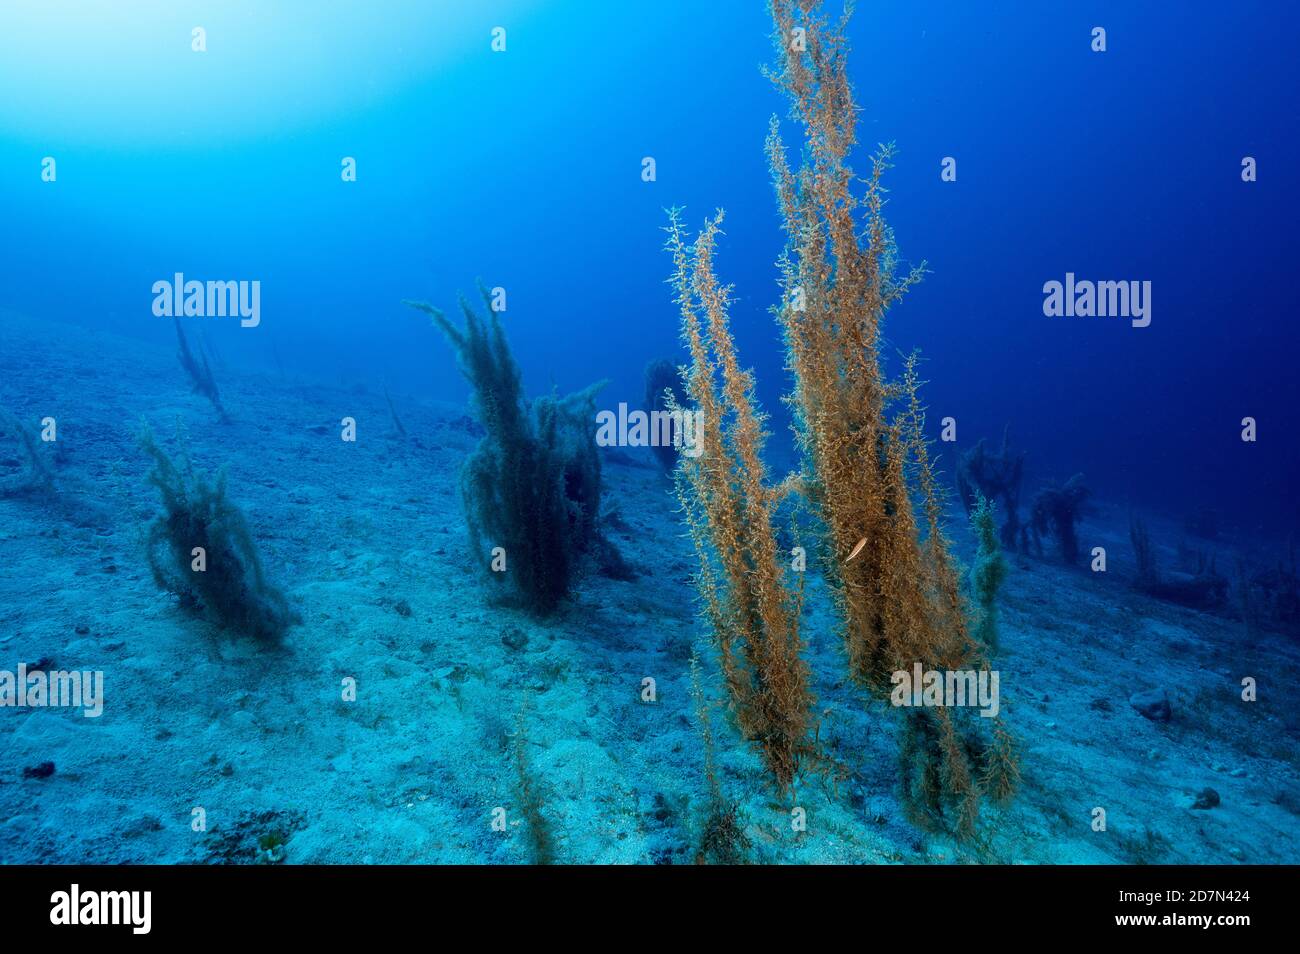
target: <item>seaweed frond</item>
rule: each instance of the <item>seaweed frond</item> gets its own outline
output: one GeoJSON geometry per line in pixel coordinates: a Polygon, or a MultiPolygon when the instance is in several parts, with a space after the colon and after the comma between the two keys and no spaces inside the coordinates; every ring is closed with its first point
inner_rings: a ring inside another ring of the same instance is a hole
{"type": "Polygon", "coordinates": [[[996,596],[1008,573],[1008,564],[1003,554],[997,531],[992,505],[982,496],[978,496],[970,521],[976,537],[977,552],[971,575],[971,584],[978,615],[974,636],[989,653],[998,650],[997,610],[996,596]]]}
{"type": "Polygon", "coordinates": [[[552,864],[556,859],[556,846],[553,830],[543,811],[543,785],[535,776],[530,765],[527,749],[529,742],[527,732],[525,707],[521,704],[514,736],[514,751],[516,767],[516,792],[524,822],[530,848],[532,863],[538,865],[552,864]]]}
{"type": "Polygon", "coordinates": [[[1008,803],[1019,788],[1021,777],[1016,742],[999,717],[995,722],[991,741],[984,754],[984,762],[981,774],[981,788],[997,803],[1008,803]]]}
{"type": "Polygon", "coordinates": [[[178,359],[189,377],[193,391],[206,397],[217,411],[221,422],[227,422],[229,418],[222,404],[217,386],[208,361],[206,352],[202,352],[196,357],[189,345],[178,318],[173,317],[174,324],[178,340],[178,359]]]}
{"type": "Polygon", "coordinates": [[[708,790],[706,810],[695,854],[696,864],[711,864],[734,865],[747,863],[750,850],[749,840],[745,834],[738,804],[725,798],[717,772],[714,737],[708,703],[704,694],[698,658],[693,652],[690,663],[691,692],[703,750],[705,780],[708,790]]]}
{"type": "Polygon", "coordinates": [[[406,441],[408,436],[406,429],[397,413],[397,411],[386,384],[384,385],[384,395],[390,414],[391,423],[392,423],[395,435],[402,441],[406,441]]]}
{"type": "Polygon", "coordinates": [[[15,439],[23,455],[18,472],[5,475],[0,481],[0,497],[37,496],[52,496],[56,491],[55,469],[50,459],[53,455],[46,452],[37,433],[5,408],[0,407],[0,436],[9,435],[15,439]]]}

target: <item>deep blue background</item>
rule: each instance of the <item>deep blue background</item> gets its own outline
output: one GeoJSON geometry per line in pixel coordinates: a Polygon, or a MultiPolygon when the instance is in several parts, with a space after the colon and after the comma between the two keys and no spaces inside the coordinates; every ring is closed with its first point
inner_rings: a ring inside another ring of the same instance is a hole
{"type": "MultiPolygon", "coordinates": [[[[87,16],[69,2],[4,4],[0,28],[0,307],[166,343],[172,329],[150,313],[152,281],[172,276],[263,281],[263,326],[252,331],[222,322],[207,333],[230,364],[267,365],[271,341],[300,374],[462,401],[466,393],[447,345],[399,300],[411,296],[448,306],[479,277],[509,290],[508,330],[532,392],[612,378],[603,403],[640,402],[642,366],[653,356],[680,356],[662,246],[663,207],[683,204],[693,224],[720,205],[729,215],[719,266],[739,295],[733,323],[775,424],[774,457],[788,441],[778,397],[787,386],[771,304],[781,239],[762,149],[768,116],[786,107],[758,68],[772,58],[767,12],[758,0],[699,3],[651,3],[133,4],[87,16]],[[189,51],[191,26],[207,26],[209,52],[189,51]],[[359,182],[340,182],[340,157],[358,158],[359,182]],[[58,158],[58,183],[40,182],[40,159],[58,158]],[[507,27],[508,52],[492,54],[489,31],[507,27]],[[641,157],[657,159],[658,182],[641,182],[641,157]]],[[[1010,422],[1015,441],[1030,451],[1031,483],[1081,470],[1107,499],[1180,513],[1201,503],[1220,507],[1227,522],[1279,534],[1297,527],[1295,256],[1297,117],[1294,40],[1300,18],[1284,3],[1085,4],[914,2],[863,3],[850,28],[863,143],[898,142],[889,211],[904,258],[928,260],[932,274],[888,319],[892,346],[924,349],[931,420],[955,415],[962,447],[1010,422]],[[1153,281],[1153,322],[1144,330],[1116,320],[1044,318],[1041,286],[1070,270],[1082,278],[1153,281]],[[1259,419],[1259,443],[1239,441],[1242,416],[1259,419]],[[941,157],[958,158],[958,182],[940,181],[941,157]],[[1244,155],[1258,158],[1259,182],[1240,181],[1244,155]],[[1108,52],[1090,51],[1090,30],[1107,28],[1108,52]]]]}

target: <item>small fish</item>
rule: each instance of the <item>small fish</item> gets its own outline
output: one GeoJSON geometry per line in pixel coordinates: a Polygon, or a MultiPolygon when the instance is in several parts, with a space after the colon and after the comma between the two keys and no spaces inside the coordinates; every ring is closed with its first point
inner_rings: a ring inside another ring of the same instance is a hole
{"type": "Polygon", "coordinates": [[[854,559],[861,551],[865,546],[868,538],[864,537],[858,541],[845,561],[846,564],[854,559]]]}

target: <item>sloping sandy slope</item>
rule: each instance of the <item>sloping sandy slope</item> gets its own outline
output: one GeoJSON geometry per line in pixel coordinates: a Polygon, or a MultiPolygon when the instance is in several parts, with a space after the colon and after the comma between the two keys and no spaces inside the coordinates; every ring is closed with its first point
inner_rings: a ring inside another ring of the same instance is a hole
{"type": "MultiPolygon", "coordinates": [[[[477,439],[463,409],[422,405],[395,395],[410,441],[393,437],[382,392],[335,389],[217,370],[233,423],[220,425],[202,398],[190,396],[172,354],[77,328],[39,324],[6,314],[0,321],[0,404],[27,420],[56,416],[64,455],[58,500],[0,499],[0,670],[26,664],[105,671],[106,709],[98,720],[60,709],[0,709],[0,861],[387,863],[516,863],[532,858],[519,816],[515,736],[523,707],[526,758],[565,862],[689,863],[703,805],[702,752],[689,698],[688,657],[700,634],[688,580],[695,564],[666,480],[643,458],[619,455],[605,462],[612,537],[642,574],[631,584],[590,574],[569,606],[545,624],[488,605],[468,562],[457,480],[459,463],[477,439]],[[212,633],[155,588],[143,556],[142,527],[159,506],[133,435],[145,416],[168,447],[180,418],[198,467],[228,467],[231,495],[245,507],[273,577],[286,586],[305,617],[280,652],[263,652],[212,633]],[[356,444],[338,439],[343,415],[358,419],[356,444]],[[656,680],[657,702],[640,701],[644,678],[656,680]],[[50,761],[53,775],[26,778],[24,771],[50,761]],[[492,830],[495,807],[506,809],[507,831],[492,830]],[[357,680],[356,702],[341,698],[347,677],[357,680]],[[203,808],[207,830],[193,831],[194,809],[203,808]]],[[[807,624],[822,711],[820,739],[840,768],[838,779],[807,778],[793,800],[807,811],[807,831],[792,831],[790,805],[768,793],[759,765],[720,716],[715,720],[724,790],[741,803],[755,860],[793,862],[1297,862],[1297,822],[1297,642],[1275,635],[1246,646],[1239,623],[1155,602],[1130,590],[1126,513],[1101,508],[1082,529],[1085,546],[1105,545],[1112,557],[1106,575],[1016,556],[1003,601],[1002,706],[1023,747],[1024,791],[1007,811],[988,810],[982,843],[964,847],[918,832],[902,821],[895,794],[897,714],[862,700],[846,682],[824,584],[813,575],[807,624]],[[1170,693],[1173,719],[1152,723],[1129,706],[1130,694],[1154,687],[1170,693]],[[1190,808],[1207,785],[1222,796],[1218,808],[1190,808]],[[1240,701],[1241,677],[1257,678],[1259,701],[1240,701]],[[1091,830],[1095,807],[1107,810],[1107,831],[1091,830]]],[[[1172,543],[1175,529],[1152,518],[1153,537],[1172,543]]],[[[17,467],[17,448],[3,445],[0,466],[17,467]]],[[[969,553],[968,533],[954,520],[959,550],[969,553]]],[[[705,661],[710,693],[718,695],[713,663],[705,661]]]]}

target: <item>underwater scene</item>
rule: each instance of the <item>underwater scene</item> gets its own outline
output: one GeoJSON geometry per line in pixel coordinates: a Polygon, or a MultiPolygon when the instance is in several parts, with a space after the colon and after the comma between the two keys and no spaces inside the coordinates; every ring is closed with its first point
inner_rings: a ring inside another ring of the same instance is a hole
{"type": "Polygon", "coordinates": [[[958,3],[951,0],[654,0],[393,0],[375,3],[7,0],[0,5],[0,739],[0,863],[26,864],[305,865],[1282,865],[1300,861],[1300,442],[1293,261],[1299,136],[1293,42],[1300,14],[1289,4],[958,3]]]}

